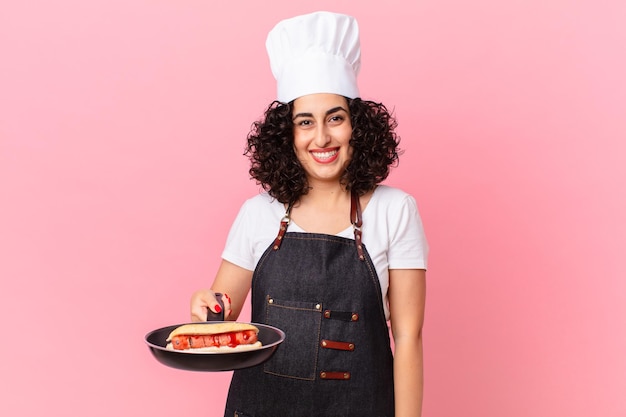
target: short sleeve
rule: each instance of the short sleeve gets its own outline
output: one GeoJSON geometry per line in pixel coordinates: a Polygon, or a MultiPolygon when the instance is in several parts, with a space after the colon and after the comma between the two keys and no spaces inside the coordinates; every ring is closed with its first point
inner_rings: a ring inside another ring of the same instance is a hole
{"type": "Polygon", "coordinates": [[[415,199],[411,195],[406,194],[399,203],[398,205],[391,209],[389,224],[389,239],[390,243],[388,251],[388,260],[390,269],[427,269],[428,246],[422,222],[415,199]]]}
{"type": "Polygon", "coordinates": [[[253,243],[251,237],[252,224],[248,209],[250,202],[246,201],[241,207],[230,229],[222,255],[222,259],[249,270],[254,270],[256,262],[254,256],[253,243]]]}

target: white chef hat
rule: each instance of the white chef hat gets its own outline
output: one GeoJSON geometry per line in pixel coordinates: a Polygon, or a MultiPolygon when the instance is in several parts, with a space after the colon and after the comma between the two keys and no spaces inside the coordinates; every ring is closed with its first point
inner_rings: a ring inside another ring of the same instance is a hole
{"type": "Polygon", "coordinates": [[[350,98],[360,97],[356,80],[360,67],[360,46],[358,25],[356,19],[347,15],[328,12],[316,12],[280,21],[269,33],[266,42],[272,72],[277,82],[277,100],[286,103],[304,95],[318,93],[334,93],[350,98]]]}

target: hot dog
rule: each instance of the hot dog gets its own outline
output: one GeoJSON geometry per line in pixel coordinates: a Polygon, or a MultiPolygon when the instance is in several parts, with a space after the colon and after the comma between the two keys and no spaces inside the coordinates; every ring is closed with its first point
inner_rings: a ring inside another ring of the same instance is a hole
{"type": "Polygon", "coordinates": [[[193,352],[214,352],[233,351],[254,349],[260,347],[261,343],[258,339],[258,328],[252,324],[233,322],[225,322],[223,323],[198,323],[182,325],[173,330],[168,337],[166,348],[170,350],[193,352]]]}

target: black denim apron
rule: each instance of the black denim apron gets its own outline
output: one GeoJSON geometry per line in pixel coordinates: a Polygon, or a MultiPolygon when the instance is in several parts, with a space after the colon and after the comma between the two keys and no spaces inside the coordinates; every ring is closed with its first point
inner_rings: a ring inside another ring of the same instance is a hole
{"type": "Polygon", "coordinates": [[[252,321],[272,325],[285,331],[286,337],[270,360],[260,365],[234,372],[227,401],[225,417],[297,417],[316,416],[393,417],[394,409],[392,355],[378,276],[365,247],[361,245],[360,236],[361,219],[358,198],[353,197],[351,220],[355,226],[355,240],[324,234],[286,232],[289,219],[289,209],[281,224],[281,229],[275,242],[265,251],[255,270],[252,281],[252,321]]]}

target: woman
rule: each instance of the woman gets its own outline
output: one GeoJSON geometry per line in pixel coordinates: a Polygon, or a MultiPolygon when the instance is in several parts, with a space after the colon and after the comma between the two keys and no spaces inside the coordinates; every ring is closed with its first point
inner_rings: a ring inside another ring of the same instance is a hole
{"type": "Polygon", "coordinates": [[[224,416],[420,416],[422,399],[422,327],[424,312],[427,245],[414,198],[402,191],[381,184],[398,158],[398,141],[394,131],[395,121],[382,104],[361,100],[356,83],[360,62],[358,26],[351,16],[320,12],[281,21],[270,33],[266,44],[278,86],[278,97],[249,134],[246,154],[251,158],[251,174],[267,191],[246,201],[231,228],[221,264],[210,290],[198,290],[191,298],[192,321],[206,321],[208,309],[219,313],[215,292],[222,293],[226,320],[236,320],[251,289],[252,291],[252,321],[273,325],[284,330],[287,336],[269,362],[234,372],[224,416]],[[390,318],[396,353],[392,358],[387,322],[390,318]]]}

